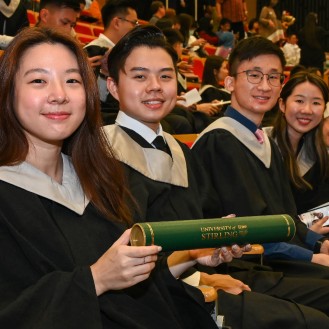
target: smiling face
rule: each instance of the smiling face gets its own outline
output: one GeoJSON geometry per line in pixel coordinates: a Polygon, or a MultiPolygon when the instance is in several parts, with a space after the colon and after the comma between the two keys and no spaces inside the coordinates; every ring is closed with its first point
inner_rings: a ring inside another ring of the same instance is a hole
{"type": "Polygon", "coordinates": [[[22,127],[29,142],[34,145],[54,145],[61,146],[64,140],[72,134],[80,125],[85,115],[86,109],[86,96],[77,61],[74,55],[67,48],[60,44],[49,44],[44,43],[29,48],[21,58],[20,65],[15,78],[15,95],[14,108],[16,116],[22,127]]]}
{"type": "Polygon", "coordinates": [[[257,125],[259,125],[261,122],[265,113],[274,107],[279,97],[281,86],[274,86],[269,83],[267,74],[265,75],[260,83],[254,84],[249,82],[246,73],[243,71],[250,70],[254,70],[262,72],[263,74],[282,73],[283,69],[279,58],[275,55],[261,55],[249,60],[245,60],[240,63],[237,68],[236,75],[226,77],[225,82],[225,88],[231,92],[231,106],[257,125]]]}
{"type": "Polygon", "coordinates": [[[120,109],[128,115],[143,123],[154,131],[158,129],[160,121],[163,118],[172,110],[176,102],[177,94],[177,86],[175,69],[172,58],[163,48],[150,48],[142,46],[134,49],[127,58],[125,63],[124,70],[119,72],[119,80],[117,85],[110,77],[108,80],[108,88],[111,93],[120,103],[120,109]]]}
{"type": "Polygon", "coordinates": [[[316,86],[307,81],[302,83],[301,83],[294,88],[291,94],[284,103],[282,99],[279,100],[279,105],[281,110],[285,115],[287,123],[287,128],[289,136],[294,140],[299,140],[303,135],[319,125],[323,117],[325,106],[325,102],[321,90],[316,86]]]}

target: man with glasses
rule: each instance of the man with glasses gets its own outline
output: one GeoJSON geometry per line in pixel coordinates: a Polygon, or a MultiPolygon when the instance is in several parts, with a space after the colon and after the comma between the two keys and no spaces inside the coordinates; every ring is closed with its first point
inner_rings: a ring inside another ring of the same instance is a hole
{"type": "Polygon", "coordinates": [[[108,53],[121,38],[128,32],[136,26],[139,25],[135,5],[133,0],[108,0],[101,9],[102,19],[104,26],[104,32],[100,34],[98,38],[89,43],[85,47],[89,57],[100,55],[104,55],[102,62],[102,66],[97,68],[95,72],[98,78],[97,80],[100,93],[100,98],[102,106],[102,114],[104,121],[108,124],[113,123],[118,112],[118,103],[108,92],[106,85],[106,80],[108,76],[107,67],[107,57],[108,53]]]}
{"type": "MultiPolygon", "coordinates": [[[[326,267],[311,263],[315,252],[320,252],[319,244],[324,237],[309,230],[298,218],[289,183],[279,150],[273,141],[263,134],[261,127],[264,114],[269,111],[276,105],[284,79],[283,71],[285,60],[282,50],[266,38],[254,37],[240,41],[229,57],[229,75],[225,80],[225,88],[231,92],[231,105],[227,110],[224,117],[217,120],[202,132],[192,149],[200,158],[207,169],[219,197],[219,202],[223,207],[224,213],[232,213],[238,216],[250,216],[280,214],[288,214],[295,218],[297,233],[293,243],[285,243],[265,244],[265,259],[279,259],[280,262],[267,262],[274,268],[287,273],[289,269],[294,275],[317,277],[327,277],[329,272],[326,267]]],[[[321,251],[329,266],[327,240],[321,251]]],[[[248,280],[241,280],[248,284],[248,280]]]]}

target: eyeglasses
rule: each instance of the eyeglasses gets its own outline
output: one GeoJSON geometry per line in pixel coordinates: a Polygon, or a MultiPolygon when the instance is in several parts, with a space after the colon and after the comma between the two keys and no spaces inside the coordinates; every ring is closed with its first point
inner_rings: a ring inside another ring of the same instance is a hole
{"type": "Polygon", "coordinates": [[[247,70],[234,74],[236,75],[244,73],[246,74],[248,82],[252,83],[253,84],[259,84],[263,80],[264,76],[267,76],[267,79],[269,83],[273,86],[278,87],[282,85],[284,81],[285,77],[285,75],[281,73],[273,73],[265,74],[260,71],[256,70],[247,70]]]}
{"type": "Polygon", "coordinates": [[[117,18],[123,21],[125,21],[130,23],[134,26],[139,26],[139,21],[137,20],[130,20],[123,17],[119,17],[117,18]]]}

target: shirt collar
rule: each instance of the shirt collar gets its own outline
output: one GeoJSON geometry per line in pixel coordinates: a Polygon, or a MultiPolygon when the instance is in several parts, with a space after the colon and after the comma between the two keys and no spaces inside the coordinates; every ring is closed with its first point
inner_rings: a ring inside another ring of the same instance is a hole
{"type": "Polygon", "coordinates": [[[243,115],[232,107],[230,106],[229,105],[227,109],[225,112],[224,116],[230,117],[231,118],[237,121],[248,129],[253,133],[255,133],[258,128],[257,125],[243,115]]]}
{"type": "Polygon", "coordinates": [[[98,38],[105,41],[109,44],[110,47],[114,47],[115,45],[108,37],[101,33],[100,33],[98,38]]]}
{"type": "Polygon", "coordinates": [[[120,126],[133,130],[146,140],[148,143],[152,144],[152,143],[157,136],[161,136],[166,140],[164,137],[163,130],[161,124],[159,124],[159,127],[156,134],[153,130],[137,120],[129,116],[125,113],[123,111],[119,111],[115,123],[120,126]]]}

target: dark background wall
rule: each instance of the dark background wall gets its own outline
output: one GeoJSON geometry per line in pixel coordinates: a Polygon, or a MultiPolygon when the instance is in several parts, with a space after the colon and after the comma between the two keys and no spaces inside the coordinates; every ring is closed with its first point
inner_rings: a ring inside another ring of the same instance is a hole
{"type": "MultiPolygon", "coordinates": [[[[303,26],[305,17],[308,12],[316,12],[318,15],[319,25],[329,31],[329,0],[280,0],[276,8],[277,14],[281,17],[283,9],[289,12],[296,18],[296,21],[291,28],[295,29],[297,31],[303,26]]],[[[268,4],[269,0],[258,0],[256,9],[257,13],[258,18],[262,7],[268,4]]],[[[328,38],[322,42],[324,42],[325,49],[329,52],[329,38],[328,38]]]]}

